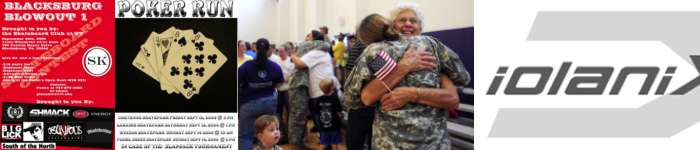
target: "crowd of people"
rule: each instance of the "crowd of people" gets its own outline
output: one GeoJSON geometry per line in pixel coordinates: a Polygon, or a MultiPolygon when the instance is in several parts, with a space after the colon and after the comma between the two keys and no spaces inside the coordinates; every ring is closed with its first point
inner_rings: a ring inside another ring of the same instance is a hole
{"type": "Polygon", "coordinates": [[[266,39],[261,38],[251,43],[239,40],[237,45],[239,112],[239,149],[244,150],[254,149],[254,141],[259,141],[255,149],[281,149],[275,144],[286,143],[293,145],[294,149],[310,149],[305,143],[308,119],[312,120],[313,124],[312,132],[319,132],[318,149],[337,149],[344,139],[347,149],[355,150],[370,149],[450,149],[450,143],[446,128],[446,123],[449,109],[455,109],[459,102],[456,86],[463,86],[470,82],[469,74],[464,67],[460,58],[449,48],[433,37],[421,35],[425,21],[416,4],[408,3],[399,5],[391,11],[389,19],[377,14],[372,14],[361,20],[355,34],[341,33],[331,38],[328,34],[328,28],[324,26],[307,34],[303,42],[284,42],[278,47],[266,39]]]}

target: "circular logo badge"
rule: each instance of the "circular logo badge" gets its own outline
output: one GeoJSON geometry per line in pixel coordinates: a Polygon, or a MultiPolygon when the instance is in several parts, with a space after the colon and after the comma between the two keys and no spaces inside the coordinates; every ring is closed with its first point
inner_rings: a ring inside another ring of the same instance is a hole
{"type": "Polygon", "coordinates": [[[77,118],[78,119],[84,119],[88,117],[89,115],[89,113],[87,111],[83,110],[77,110],[72,113],[73,117],[77,118]]]}
{"type": "Polygon", "coordinates": [[[257,74],[259,78],[266,78],[267,76],[267,71],[263,70],[257,72],[259,73],[257,74]]]}
{"type": "Polygon", "coordinates": [[[104,75],[110,70],[112,63],[111,56],[107,50],[101,47],[91,47],[91,48],[87,50],[83,56],[82,61],[83,67],[86,72],[92,76],[99,77],[104,75]]]}
{"type": "Polygon", "coordinates": [[[9,118],[12,119],[18,119],[22,118],[23,114],[23,108],[19,106],[15,107],[9,106],[6,111],[8,111],[5,113],[7,113],[9,118]]]}

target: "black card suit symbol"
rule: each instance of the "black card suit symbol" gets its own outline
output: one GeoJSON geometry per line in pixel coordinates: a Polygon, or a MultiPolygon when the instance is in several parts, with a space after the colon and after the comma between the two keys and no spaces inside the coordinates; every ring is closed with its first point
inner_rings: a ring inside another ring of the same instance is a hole
{"type": "Polygon", "coordinates": [[[205,69],[203,68],[205,67],[200,67],[196,69],[195,68],[196,75],[200,77],[203,77],[205,69]]]}
{"type": "Polygon", "coordinates": [[[204,44],[201,40],[200,42],[196,42],[195,45],[196,49],[200,51],[203,51],[203,46],[204,44]]]}
{"type": "Polygon", "coordinates": [[[193,68],[188,67],[184,67],[184,70],[183,75],[185,76],[192,75],[193,74],[192,69],[193,68]]]}
{"type": "Polygon", "coordinates": [[[176,42],[181,46],[183,46],[187,44],[187,43],[184,37],[182,37],[176,42]]]}
{"type": "Polygon", "coordinates": [[[189,54],[185,55],[183,55],[182,58],[183,59],[183,63],[190,64],[191,62],[191,58],[193,57],[189,54]]]}
{"type": "Polygon", "coordinates": [[[216,64],[217,55],[215,54],[214,54],[207,56],[207,57],[210,63],[215,64],[216,64]]]}
{"type": "Polygon", "coordinates": [[[179,68],[175,67],[171,67],[171,70],[170,75],[173,76],[181,74],[180,73],[179,68]]]}
{"type": "Polygon", "coordinates": [[[198,55],[196,55],[195,58],[197,63],[199,64],[203,64],[204,60],[204,55],[202,54],[198,55]]]}
{"type": "Polygon", "coordinates": [[[161,44],[160,45],[164,46],[168,45],[169,41],[170,40],[161,40],[161,44]]]}
{"type": "Polygon", "coordinates": [[[186,79],[187,80],[184,80],[183,88],[185,89],[192,88],[193,88],[193,85],[191,81],[186,79]]]}

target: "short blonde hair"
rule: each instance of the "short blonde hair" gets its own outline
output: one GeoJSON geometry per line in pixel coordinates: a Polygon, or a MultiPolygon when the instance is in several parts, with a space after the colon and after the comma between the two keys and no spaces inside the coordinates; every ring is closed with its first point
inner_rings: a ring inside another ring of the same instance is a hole
{"type": "Polygon", "coordinates": [[[274,123],[278,125],[279,125],[279,122],[276,116],[268,115],[261,115],[263,116],[259,116],[255,121],[255,133],[258,134],[263,132],[267,126],[268,126],[274,123]]]}
{"type": "Polygon", "coordinates": [[[421,28],[425,27],[424,26],[424,22],[425,22],[423,14],[418,8],[418,4],[414,2],[404,2],[397,4],[390,12],[390,16],[392,26],[394,22],[394,20],[395,22],[399,15],[400,14],[407,11],[411,11],[415,13],[417,21],[419,22],[421,28]]]}
{"type": "Polygon", "coordinates": [[[335,89],[334,82],[332,79],[324,79],[319,82],[319,87],[324,94],[327,94],[334,89],[335,89]]]}

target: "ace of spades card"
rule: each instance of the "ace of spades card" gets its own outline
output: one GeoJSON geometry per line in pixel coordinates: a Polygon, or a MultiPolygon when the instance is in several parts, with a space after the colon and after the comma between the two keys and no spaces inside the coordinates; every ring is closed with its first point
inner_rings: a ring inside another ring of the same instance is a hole
{"type": "Polygon", "coordinates": [[[202,87],[227,60],[227,58],[214,45],[214,41],[206,37],[200,32],[198,32],[189,40],[178,43],[183,45],[180,50],[174,51],[171,50],[164,67],[161,68],[160,72],[163,73],[161,80],[167,80],[188,99],[189,99],[200,91],[202,87]]]}

